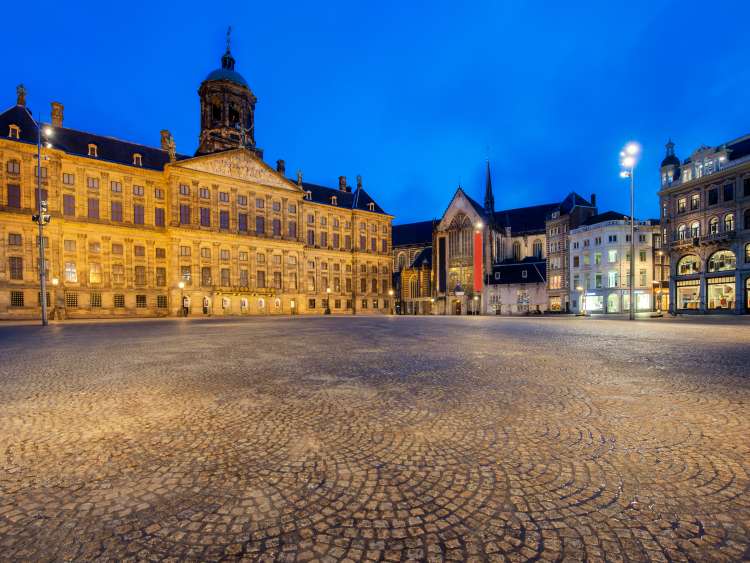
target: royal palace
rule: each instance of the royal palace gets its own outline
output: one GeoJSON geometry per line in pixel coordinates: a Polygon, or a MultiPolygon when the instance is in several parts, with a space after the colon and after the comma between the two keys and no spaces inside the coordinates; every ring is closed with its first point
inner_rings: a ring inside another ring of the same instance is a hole
{"type": "Polygon", "coordinates": [[[219,67],[200,84],[200,138],[194,156],[178,154],[170,131],[161,131],[161,147],[155,148],[64,127],[62,105],[53,101],[50,124],[40,124],[26,105],[26,90],[19,85],[16,105],[0,114],[0,318],[38,318],[41,305],[38,224],[31,220],[39,204],[38,180],[51,220],[44,228],[45,268],[48,292],[46,298],[51,318],[147,316],[330,313],[390,313],[391,263],[391,216],[383,211],[364,188],[359,177],[353,189],[342,175],[335,189],[304,182],[300,173],[290,180],[280,159],[274,168],[266,164],[255,141],[254,118],[256,99],[244,78],[234,69],[235,61],[228,46],[219,67]],[[38,145],[42,164],[38,170],[38,145]]]}

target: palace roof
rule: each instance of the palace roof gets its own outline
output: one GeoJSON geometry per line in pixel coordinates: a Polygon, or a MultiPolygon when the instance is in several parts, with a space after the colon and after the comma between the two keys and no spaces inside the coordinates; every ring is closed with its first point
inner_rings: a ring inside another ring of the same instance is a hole
{"type": "Polygon", "coordinates": [[[363,188],[358,188],[353,191],[326,187],[306,182],[302,182],[301,186],[303,190],[310,192],[310,197],[309,201],[322,204],[333,205],[333,197],[336,196],[336,207],[348,209],[355,209],[383,214],[386,213],[363,188]],[[370,209],[370,204],[373,204],[373,209],[370,209]]]}
{"type": "Polygon", "coordinates": [[[418,246],[431,245],[435,222],[432,219],[427,221],[423,221],[392,226],[392,240],[393,247],[408,246],[418,246]]]}
{"type": "Polygon", "coordinates": [[[498,285],[546,283],[546,261],[533,257],[528,257],[519,262],[512,260],[506,260],[498,264],[492,265],[492,274],[489,280],[489,284],[498,285]]]}

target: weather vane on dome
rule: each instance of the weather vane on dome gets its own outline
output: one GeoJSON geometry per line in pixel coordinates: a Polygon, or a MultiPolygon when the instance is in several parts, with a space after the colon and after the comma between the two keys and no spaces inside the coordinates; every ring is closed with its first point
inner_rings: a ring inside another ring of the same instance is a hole
{"type": "Polygon", "coordinates": [[[230,26],[229,25],[227,30],[226,37],[226,52],[230,52],[231,36],[232,27],[230,26]]]}

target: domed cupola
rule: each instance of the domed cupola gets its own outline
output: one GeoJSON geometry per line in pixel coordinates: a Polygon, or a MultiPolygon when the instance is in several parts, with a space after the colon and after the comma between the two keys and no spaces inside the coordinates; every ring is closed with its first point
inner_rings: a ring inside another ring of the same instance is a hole
{"type": "Polygon", "coordinates": [[[262,158],[262,151],[255,146],[254,129],[254,115],[256,99],[243,76],[235,70],[235,60],[231,53],[230,36],[231,28],[228,28],[226,50],[221,59],[221,67],[212,71],[201,84],[198,92],[201,106],[201,129],[199,139],[199,145],[196,155],[208,154],[240,147],[246,148],[256,153],[262,158]]]}
{"type": "Polygon", "coordinates": [[[665,146],[666,150],[665,158],[662,161],[660,168],[661,172],[662,186],[669,186],[675,181],[679,180],[681,171],[679,158],[675,154],[674,149],[675,145],[670,138],[668,142],[665,146]]]}

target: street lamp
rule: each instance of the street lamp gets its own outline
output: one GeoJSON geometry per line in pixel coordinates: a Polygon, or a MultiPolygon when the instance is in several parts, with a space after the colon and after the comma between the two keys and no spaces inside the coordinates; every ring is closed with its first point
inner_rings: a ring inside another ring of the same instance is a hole
{"type": "Polygon", "coordinates": [[[579,294],[579,311],[578,315],[583,316],[587,315],[586,314],[583,297],[584,288],[582,286],[578,286],[577,285],[576,290],[579,294]]]}
{"type": "Polygon", "coordinates": [[[178,288],[179,288],[181,292],[180,303],[180,311],[182,312],[182,316],[188,316],[185,314],[186,310],[184,302],[184,289],[185,285],[184,281],[179,281],[178,284],[178,288]]]}
{"type": "Polygon", "coordinates": [[[635,317],[634,286],[635,245],[634,194],[634,169],[641,151],[640,145],[635,142],[629,142],[620,153],[621,163],[622,169],[620,174],[621,178],[630,178],[630,202],[631,206],[630,221],[630,240],[629,291],[629,319],[634,321],[635,317]]]}
{"type": "Polygon", "coordinates": [[[329,315],[331,314],[330,305],[330,300],[331,288],[327,286],[326,291],[326,306],[324,314],[329,315]]]}
{"type": "MultiPolygon", "coordinates": [[[[43,126],[40,122],[35,121],[37,131],[37,213],[32,216],[32,220],[38,223],[39,251],[40,288],[41,302],[41,321],[43,326],[48,326],[46,279],[46,269],[45,252],[43,230],[45,225],[50,222],[51,217],[48,213],[47,202],[43,199],[42,184],[42,136],[48,137],[52,136],[53,131],[51,127],[47,126],[43,126]]],[[[48,149],[53,145],[45,140],[45,145],[48,149]]]]}
{"type": "Polygon", "coordinates": [[[391,308],[390,314],[393,315],[394,313],[394,306],[393,301],[394,291],[391,287],[388,291],[390,306],[390,310],[391,308]]]}

